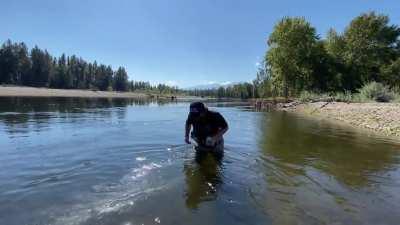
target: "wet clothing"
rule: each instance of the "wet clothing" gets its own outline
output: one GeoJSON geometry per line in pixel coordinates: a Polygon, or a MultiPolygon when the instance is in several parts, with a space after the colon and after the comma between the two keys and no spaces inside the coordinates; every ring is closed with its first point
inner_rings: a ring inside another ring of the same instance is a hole
{"type": "Polygon", "coordinates": [[[204,116],[197,116],[196,114],[190,113],[187,119],[186,123],[193,126],[192,137],[197,141],[199,145],[201,145],[205,146],[206,138],[209,137],[216,135],[220,129],[224,129],[228,127],[227,123],[221,114],[217,112],[211,111],[208,110],[204,116]]]}

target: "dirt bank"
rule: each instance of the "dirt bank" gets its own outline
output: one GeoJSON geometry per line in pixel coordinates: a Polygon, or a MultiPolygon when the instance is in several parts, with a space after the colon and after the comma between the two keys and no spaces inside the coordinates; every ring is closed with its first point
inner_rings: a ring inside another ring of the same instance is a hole
{"type": "Polygon", "coordinates": [[[277,108],[286,111],[306,114],[311,116],[315,116],[337,120],[339,120],[351,125],[372,130],[388,136],[395,136],[400,138],[400,103],[353,103],[331,102],[317,102],[313,103],[290,103],[284,104],[277,108]]]}

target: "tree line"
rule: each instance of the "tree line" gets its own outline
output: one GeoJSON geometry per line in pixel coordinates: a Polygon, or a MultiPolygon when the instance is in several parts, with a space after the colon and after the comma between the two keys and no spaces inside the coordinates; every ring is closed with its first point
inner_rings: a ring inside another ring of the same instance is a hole
{"type": "Polygon", "coordinates": [[[367,83],[378,82],[395,89],[400,87],[400,29],[397,25],[391,24],[388,16],[372,12],[368,12],[354,18],[341,34],[331,28],[324,39],[320,38],[313,26],[302,17],[285,17],[278,22],[268,39],[268,49],[265,56],[264,67],[259,70],[259,82],[265,85],[264,91],[268,94],[283,96],[297,96],[303,91],[322,93],[345,92],[355,92],[367,83]]]}
{"type": "Polygon", "coordinates": [[[135,91],[137,90],[150,91],[161,94],[166,93],[177,93],[179,88],[169,86],[164,84],[152,85],[148,82],[136,81],[129,81],[127,72],[123,66],[114,71],[111,66],[97,63],[96,61],[89,62],[75,55],[69,56],[63,54],[59,57],[52,56],[47,50],[43,50],[36,46],[29,51],[25,43],[14,43],[9,39],[0,47],[0,84],[16,85],[38,87],[69,89],[85,89],[107,91],[135,91]]]}
{"type": "Polygon", "coordinates": [[[233,84],[235,85],[222,86],[218,88],[202,89],[187,90],[186,92],[188,95],[197,96],[205,96],[219,98],[240,98],[244,99],[251,98],[255,98],[259,97],[258,91],[256,86],[252,83],[244,82],[245,83],[233,84]]]}
{"type": "Polygon", "coordinates": [[[321,38],[314,27],[303,17],[284,17],[276,24],[273,31],[267,39],[268,48],[264,58],[253,82],[240,84],[235,87],[228,87],[212,90],[196,91],[195,95],[208,95],[212,96],[252,98],[277,96],[292,97],[298,97],[302,92],[325,93],[354,93],[364,86],[372,82],[378,82],[398,92],[400,91],[400,29],[398,25],[391,24],[388,16],[372,12],[368,12],[355,17],[342,33],[330,28],[325,38],[321,38]]]}

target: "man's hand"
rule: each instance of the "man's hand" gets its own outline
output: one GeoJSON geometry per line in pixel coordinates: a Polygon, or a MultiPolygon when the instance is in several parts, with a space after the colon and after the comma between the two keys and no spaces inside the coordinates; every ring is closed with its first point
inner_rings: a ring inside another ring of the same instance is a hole
{"type": "Polygon", "coordinates": [[[207,137],[206,140],[206,145],[209,146],[215,146],[216,142],[218,141],[218,137],[214,136],[209,136],[211,137],[207,137]]]}
{"type": "Polygon", "coordinates": [[[190,144],[191,144],[191,143],[188,136],[185,136],[185,143],[190,144]]]}

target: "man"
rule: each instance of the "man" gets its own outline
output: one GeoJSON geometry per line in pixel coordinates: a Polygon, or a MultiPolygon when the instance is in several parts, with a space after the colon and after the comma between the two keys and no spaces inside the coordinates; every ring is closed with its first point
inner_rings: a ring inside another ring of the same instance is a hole
{"type": "Polygon", "coordinates": [[[223,137],[224,133],[228,130],[228,124],[220,113],[208,110],[208,108],[201,102],[195,102],[190,105],[190,112],[186,121],[185,132],[185,142],[190,144],[189,135],[192,125],[193,129],[191,137],[197,144],[196,149],[199,153],[199,151],[219,153],[223,153],[223,137]]]}

